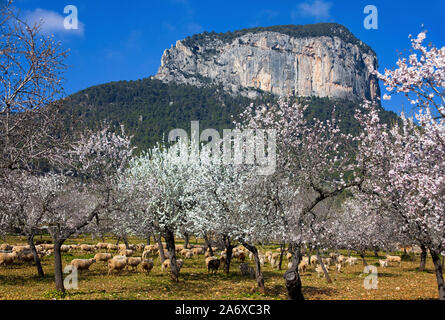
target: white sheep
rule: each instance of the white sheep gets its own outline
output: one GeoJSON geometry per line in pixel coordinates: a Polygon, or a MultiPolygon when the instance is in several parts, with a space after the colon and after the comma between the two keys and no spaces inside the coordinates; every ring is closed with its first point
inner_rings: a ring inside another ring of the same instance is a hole
{"type": "Polygon", "coordinates": [[[395,256],[387,255],[386,258],[386,262],[387,260],[388,264],[392,262],[400,263],[399,264],[400,267],[401,265],[401,257],[399,256],[395,256]]]}
{"type": "Polygon", "coordinates": [[[0,265],[8,265],[14,263],[18,256],[17,252],[13,252],[11,253],[0,253],[0,265]]]}
{"type": "Polygon", "coordinates": [[[119,272],[125,268],[127,264],[127,258],[124,256],[116,256],[109,260],[108,261],[108,275],[110,275],[113,270],[117,270],[119,272]]]}
{"type": "Polygon", "coordinates": [[[141,268],[147,272],[147,276],[149,274],[152,269],[154,265],[154,263],[152,259],[144,259],[141,263],[141,268]]]}
{"type": "Polygon", "coordinates": [[[101,261],[107,263],[108,260],[112,258],[112,255],[109,253],[97,253],[94,257],[95,260],[96,258],[96,262],[101,261]]]}
{"type": "Polygon", "coordinates": [[[142,258],[140,257],[131,257],[127,258],[127,267],[132,267],[133,271],[142,261],[142,258]]]}
{"type": "Polygon", "coordinates": [[[97,261],[93,258],[94,259],[74,259],[69,263],[78,270],[89,270],[89,268],[92,264],[96,262],[97,261]]]}

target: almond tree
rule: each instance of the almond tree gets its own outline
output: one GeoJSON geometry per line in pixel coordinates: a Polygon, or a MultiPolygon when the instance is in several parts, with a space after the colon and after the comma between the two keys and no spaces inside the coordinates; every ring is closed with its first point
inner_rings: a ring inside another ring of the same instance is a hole
{"type": "Polygon", "coordinates": [[[362,145],[360,151],[359,164],[362,169],[362,174],[365,178],[362,190],[378,197],[386,209],[402,221],[400,225],[402,232],[430,251],[434,263],[440,300],[445,300],[445,291],[440,254],[444,251],[445,239],[445,204],[443,200],[445,187],[445,138],[443,89],[445,85],[445,47],[439,50],[433,47],[429,50],[422,45],[426,33],[422,32],[412,42],[412,48],[421,52],[420,59],[413,53],[409,58],[409,66],[404,58],[397,62],[398,68],[382,75],[374,71],[385,83],[389,91],[397,87],[397,91],[406,93],[416,107],[415,121],[407,118],[402,114],[400,123],[389,129],[379,124],[378,116],[372,105],[368,114],[363,114],[358,117],[365,129],[362,145]],[[440,115],[435,117],[429,108],[434,108],[440,115]]]}
{"type": "MultiPolygon", "coordinates": [[[[438,117],[445,118],[445,46],[439,49],[430,44],[427,48],[423,43],[426,37],[426,32],[420,32],[416,38],[411,39],[411,53],[408,58],[402,57],[396,62],[397,68],[393,70],[384,69],[386,73],[382,74],[370,67],[370,71],[385,83],[386,89],[392,94],[399,93],[403,93],[413,105],[420,111],[426,108],[434,109],[438,117]]],[[[383,99],[390,99],[391,95],[385,95],[383,99]]]]}
{"type": "Polygon", "coordinates": [[[65,69],[64,61],[68,53],[51,37],[40,35],[41,24],[28,25],[26,21],[22,20],[12,8],[11,1],[7,1],[6,5],[0,9],[0,155],[0,178],[11,170],[35,170],[38,163],[51,161],[55,145],[59,146],[68,140],[65,125],[58,112],[59,102],[55,102],[62,90],[62,74],[65,69]]]}
{"type": "Polygon", "coordinates": [[[146,231],[159,230],[165,240],[171,265],[171,276],[174,281],[178,281],[179,272],[176,261],[175,244],[175,234],[181,230],[186,224],[186,211],[194,204],[187,195],[185,187],[187,183],[196,172],[199,162],[192,153],[189,144],[180,143],[170,148],[165,148],[157,146],[131,161],[128,169],[121,177],[119,188],[124,199],[128,199],[132,201],[126,210],[122,210],[122,219],[128,224],[135,220],[137,224],[147,227],[146,231]]]}
{"type": "Polygon", "coordinates": [[[74,142],[68,150],[59,150],[61,170],[52,176],[54,183],[46,185],[54,195],[51,202],[45,205],[41,226],[47,229],[52,238],[54,245],[55,275],[56,289],[64,292],[61,254],[60,247],[69,237],[80,231],[94,219],[105,213],[115,202],[113,191],[119,173],[124,170],[132,154],[133,149],[130,145],[130,138],[123,133],[120,135],[112,132],[106,127],[98,132],[84,132],[78,141],[74,142]]]}
{"type": "MultiPolygon", "coordinates": [[[[325,200],[335,197],[345,189],[356,183],[355,181],[346,182],[343,175],[354,168],[352,161],[353,157],[353,138],[349,135],[340,133],[335,117],[324,122],[314,119],[309,122],[304,118],[305,107],[297,104],[292,104],[287,100],[281,99],[277,105],[269,108],[265,107],[255,109],[251,106],[244,114],[244,126],[251,128],[268,128],[275,129],[277,133],[277,168],[287,180],[282,180],[291,187],[287,189],[279,188],[275,201],[285,224],[281,231],[281,238],[289,240],[289,250],[293,255],[292,266],[284,275],[289,298],[295,300],[302,300],[301,281],[298,272],[298,264],[301,258],[300,250],[305,238],[304,234],[309,231],[309,226],[305,222],[314,212],[314,208],[325,200]],[[290,197],[294,188],[305,201],[294,203],[290,197]],[[285,199],[286,206],[280,206],[280,199],[285,199]],[[290,193],[284,192],[284,196],[279,193],[288,189],[290,193]]],[[[275,180],[279,183],[282,178],[275,180]]]]}

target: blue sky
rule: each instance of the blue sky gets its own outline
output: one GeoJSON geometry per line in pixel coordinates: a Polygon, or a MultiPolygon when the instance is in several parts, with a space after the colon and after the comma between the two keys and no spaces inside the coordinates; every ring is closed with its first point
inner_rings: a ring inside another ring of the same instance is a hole
{"type": "MultiPolygon", "coordinates": [[[[186,36],[205,31],[225,32],[249,27],[291,24],[304,24],[320,22],[336,22],[344,25],[358,37],[373,48],[377,53],[381,72],[385,68],[393,68],[399,52],[410,47],[409,34],[417,35],[422,29],[428,30],[427,40],[439,47],[445,46],[445,0],[394,0],[390,1],[372,0],[339,0],[265,1],[261,0],[247,1],[238,0],[212,1],[174,0],[157,1],[143,0],[114,1],[96,0],[15,0],[15,6],[20,9],[22,14],[33,20],[40,16],[47,22],[46,32],[53,33],[71,52],[67,62],[69,68],[65,76],[65,91],[69,94],[93,85],[119,80],[134,80],[147,77],[156,73],[164,50],[186,36]],[[64,10],[65,5],[74,5],[78,8],[79,30],[67,30],[63,28],[64,10]],[[363,21],[366,16],[362,11],[366,5],[375,5],[378,10],[378,30],[368,30],[364,28],[363,21]]],[[[405,99],[401,97],[382,102],[385,108],[399,113],[403,107],[406,111],[410,108],[405,99]]]]}

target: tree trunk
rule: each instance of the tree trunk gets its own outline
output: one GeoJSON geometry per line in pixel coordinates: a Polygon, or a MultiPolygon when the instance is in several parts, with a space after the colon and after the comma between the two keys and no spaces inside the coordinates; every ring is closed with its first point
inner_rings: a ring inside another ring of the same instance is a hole
{"type": "Polygon", "coordinates": [[[419,271],[424,271],[425,269],[427,257],[427,250],[425,246],[426,245],[421,244],[420,246],[422,251],[421,250],[420,261],[419,271]]]}
{"type": "Polygon", "coordinates": [[[283,241],[280,245],[280,255],[279,266],[279,270],[283,269],[282,268],[282,263],[284,254],[285,244],[283,241]]]}
{"type": "Polygon", "coordinates": [[[55,267],[54,274],[55,278],[56,290],[59,291],[63,293],[66,291],[65,290],[63,282],[63,275],[62,264],[61,253],[60,248],[64,241],[62,240],[57,240],[53,239],[54,247],[54,269],[55,267]]]}
{"type": "Polygon", "coordinates": [[[365,267],[368,266],[368,265],[363,252],[358,252],[363,262],[363,264],[365,267]]]}
{"type": "Polygon", "coordinates": [[[36,249],[34,242],[34,234],[30,234],[28,237],[28,242],[30,247],[33,254],[35,264],[37,269],[38,275],[40,277],[44,277],[44,273],[43,269],[41,265],[41,262],[36,249]]]}
{"type": "Polygon", "coordinates": [[[150,233],[147,233],[146,241],[146,245],[150,245],[150,233]]]}
{"type": "MultiPolygon", "coordinates": [[[[162,264],[166,259],[165,254],[163,248],[161,235],[160,233],[157,239],[156,238],[159,248],[159,254],[161,261],[162,264]]],[[[155,238],[155,235],[154,236],[155,238]]]]}
{"type": "Polygon", "coordinates": [[[171,275],[173,281],[178,282],[179,278],[179,271],[177,267],[175,247],[174,232],[168,229],[165,232],[165,236],[164,236],[166,243],[167,248],[170,261],[171,275]]]}
{"type": "Polygon", "coordinates": [[[118,245],[120,241],[120,239],[121,239],[118,235],[116,245],[118,245]]]}
{"type": "Polygon", "coordinates": [[[127,250],[128,250],[130,249],[128,241],[127,235],[125,235],[122,237],[125,244],[127,250]]]}
{"type": "Polygon", "coordinates": [[[439,255],[439,254],[440,253],[430,249],[430,253],[435,267],[436,277],[437,282],[438,286],[439,300],[445,300],[445,290],[442,265],[439,255]]]}
{"type": "Polygon", "coordinates": [[[327,270],[324,264],[320,255],[320,253],[318,249],[316,251],[317,259],[324,273],[327,283],[332,283],[332,279],[331,279],[327,270]]]}
{"type": "Polygon", "coordinates": [[[226,250],[226,258],[224,266],[224,270],[226,274],[229,274],[230,269],[230,265],[232,256],[232,252],[234,247],[231,243],[230,239],[228,237],[224,237],[224,243],[226,250]]]}
{"type": "Polygon", "coordinates": [[[207,247],[208,251],[209,249],[210,256],[214,256],[213,250],[211,244],[211,243],[206,233],[205,232],[204,237],[205,243],[207,247]]]}
{"type": "Polygon", "coordinates": [[[184,239],[185,243],[184,244],[184,248],[188,249],[190,247],[189,242],[190,242],[189,235],[186,231],[184,234],[184,239]]]}
{"type": "Polygon", "coordinates": [[[285,279],[285,283],[288,294],[288,299],[296,301],[303,301],[304,297],[302,291],[302,286],[301,279],[298,272],[298,265],[301,259],[300,254],[300,248],[296,244],[290,243],[288,249],[292,254],[292,266],[284,274],[283,278],[285,279]]]}
{"type": "Polygon", "coordinates": [[[247,243],[243,241],[241,242],[243,246],[249,250],[254,256],[255,272],[257,284],[260,290],[263,292],[265,291],[264,282],[264,278],[261,269],[260,261],[257,248],[252,244],[247,243]]]}
{"type": "Polygon", "coordinates": [[[379,258],[378,251],[378,249],[374,249],[374,256],[377,258],[379,258]]]}

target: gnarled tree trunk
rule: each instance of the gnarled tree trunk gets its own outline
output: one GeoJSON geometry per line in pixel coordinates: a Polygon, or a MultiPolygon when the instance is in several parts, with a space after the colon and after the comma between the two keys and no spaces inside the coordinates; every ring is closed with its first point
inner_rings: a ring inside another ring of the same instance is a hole
{"type": "Polygon", "coordinates": [[[44,273],[39,256],[38,255],[34,242],[34,234],[30,234],[28,237],[28,243],[30,247],[33,254],[34,261],[36,266],[39,277],[44,277],[44,273]]]}
{"type": "Polygon", "coordinates": [[[438,286],[439,300],[445,300],[445,290],[443,274],[442,263],[440,259],[439,252],[440,251],[431,250],[430,248],[430,252],[435,268],[436,278],[438,286]]]}
{"type": "Polygon", "coordinates": [[[224,270],[226,274],[229,274],[230,269],[230,265],[232,257],[232,252],[234,247],[231,243],[231,241],[229,237],[225,236],[223,238],[224,244],[226,251],[226,258],[224,266],[224,270]]]}
{"type": "Polygon", "coordinates": [[[365,258],[364,253],[363,251],[359,251],[358,253],[361,258],[363,262],[363,264],[365,267],[368,266],[367,262],[365,258]]]}
{"type": "Polygon", "coordinates": [[[291,242],[288,247],[289,252],[292,253],[292,266],[284,274],[283,278],[285,279],[285,283],[288,294],[288,299],[296,301],[303,301],[304,297],[302,291],[302,285],[300,276],[298,272],[298,265],[301,259],[300,250],[299,246],[291,242]]]}
{"type": "Polygon", "coordinates": [[[422,244],[420,245],[421,249],[420,262],[419,271],[423,271],[425,270],[427,255],[427,250],[425,246],[425,245],[422,244]]]}
{"type": "Polygon", "coordinates": [[[327,270],[324,264],[320,255],[319,249],[317,249],[316,252],[317,259],[324,273],[327,283],[332,283],[332,279],[331,279],[327,270]]]}
{"type": "Polygon", "coordinates": [[[203,237],[207,248],[209,251],[210,256],[214,256],[214,253],[212,248],[211,243],[209,239],[207,234],[205,233],[203,237]]]}
{"type": "Polygon", "coordinates": [[[159,254],[161,261],[162,264],[166,259],[166,258],[163,248],[161,234],[158,234],[160,235],[156,238],[154,234],[153,236],[155,237],[158,244],[159,250],[159,254]]]}
{"type": "Polygon", "coordinates": [[[54,274],[55,278],[56,290],[60,291],[61,292],[65,292],[65,290],[63,282],[62,258],[60,249],[62,244],[63,244],[64,240],[60,239],[53,239],[54,247],[54,274]]]}
{"type": "Polygon", "coordinates": [[[173,231],[166,229],[164,235],[168,252],[168,255],[170,260],[171,276],[173,281],[178,282],[179,280],[179,271],[177,265],[175,248],[175,244],[174,235],[173,231]]]}
{"type": "Polygon", "coordinates": [[[242,245],[250,251],[254,255],[255,272],[257,284],[260,290],[263,292],[265,291],[264,280],[263,274],[262,274],[260,261],[258,251],[256,247],[252,244],[242,241],[241,240],[242,245]]]}
{"type": "Polygon", "coordinates": [[[282,264],[284,253],[285,247],[285,243],[283,242],[281,243],[280,244],[280,252],[279,267],[278,269],[281,270],[282,268],[282,264]]]}

